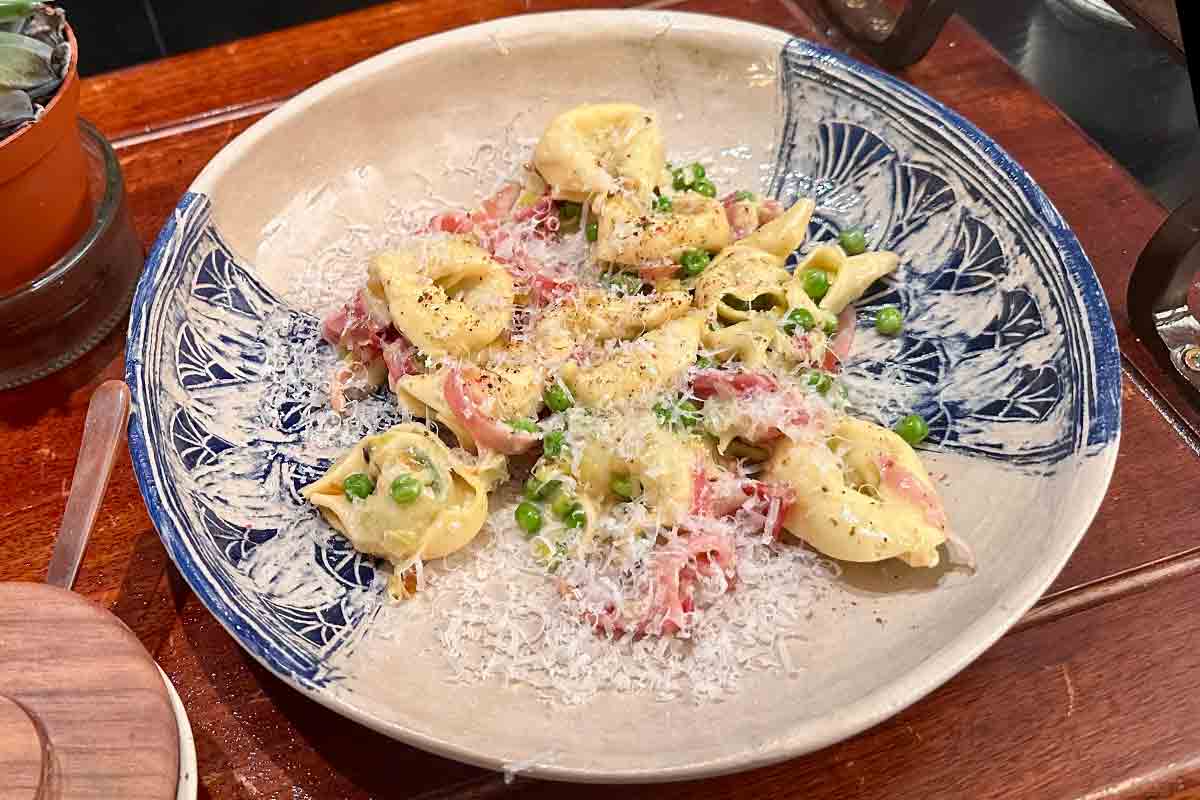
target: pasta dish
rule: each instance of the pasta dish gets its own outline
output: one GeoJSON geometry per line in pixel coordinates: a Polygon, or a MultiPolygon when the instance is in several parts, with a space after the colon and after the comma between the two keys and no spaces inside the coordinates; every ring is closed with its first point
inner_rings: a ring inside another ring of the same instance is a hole
{"type": "MultiPolygon", "coordinates": [[[[472,210],[439,212],[423,233],[371,259],[362,286],[323,323],[323,335],[341,355],[330,381],[330,402],[339,411],[373,393],[389,391],[408,421],[360,440],[303,494],[356,549],[392,563],[391,592],[400,598],[419,589],[423,564],[463,549],[491,522],[498,535],[523,536],[538,567],[583,609],[580,622],[609,637],[686,637],[700,613],[737,587],[740,543],[755,541],[812,549],[834,560],[870,562],[896,558],[914,567],[933,567],[948,536],[947,518],[933,481],[913,448],[929,434],[926,421],[913,414],[881,426],[853,415],[838,373],[854,342],[856,300],[877,280],[899,267],[895,253],[872,250],[863,231],[850,229],[798,257],[816,204],[805,198],[787,207],[743,189],[721,195],[703,164],[669,164],[655,114],[633,104],[583,105],[556,116],[536,145],[526,169],[472,210]],[[522,488],[520,501],[495,510],[488,499],[514,481],[522,488]]],[[[872,323],[882,335],[897,336],[904,323],[898,309],[876,310],[872,323]]]]}

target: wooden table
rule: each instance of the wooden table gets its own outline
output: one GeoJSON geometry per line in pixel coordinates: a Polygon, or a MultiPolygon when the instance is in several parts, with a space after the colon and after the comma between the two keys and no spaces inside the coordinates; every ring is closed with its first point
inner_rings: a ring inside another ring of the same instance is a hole
{"type": "MultiPolygon", "coordinates": [[[[1109,295],[1124,357],[1124,433],[1113,485],[1093,527],[1051,590],[1018,627],[948,685],[876,729],[814,755],[754,772],[697,783],[633,788],[633,797],[745,797],[836,798],[1183,797],[1200,784],[1200,530],[1194,492],[1200,478],[1200,440],[1160,401],[1163,376],[1132,334],[1125,308],[1126,281],[1135,258],[1166,214],[1140,187],[1055,109],[1028,87],[975,32],[955,17],[927,57],[901,75],[972,119],[1031,170],[1081,238],[1109,295]]],[[[510,787],[497,775],[424,754],[361,728],[293,692],[245,655],[193,596],[165,556],[124,457],[117,469],[76,589],[116,611],[174,680],[193,723],[204,798],[518,797],[607,797],[611,790],[519,780],[510,787]]],[[[83,86],[83,111],[119,148],[138,230],[148,244],[196,173],[225,143],[298,90],[362,58],[422,35],[497,16],[581,5],[567,0],[404,0],[335,19],[90,79],[83,86]]],[[[88,395],[101,380],[122,375],[124,336],[114,335],[73,368],[27,388],[0,394],[0,474],[8,499],[0,509],[0,579],[42,580],[78,446],[88,395]]],[[[815,0],[665,0],[652,6],[726,14],[769,24],[847,49],[815,0]]]]}

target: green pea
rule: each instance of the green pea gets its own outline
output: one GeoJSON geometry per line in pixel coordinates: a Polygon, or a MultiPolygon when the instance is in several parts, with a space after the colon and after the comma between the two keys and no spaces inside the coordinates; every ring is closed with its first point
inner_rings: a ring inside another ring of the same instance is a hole
{"type": "Polygon", "coordinates": [[[404,505],[413,503],[420,497],[423,487],[419,480],[410,475],[402,475],[392,481],[389,491],[392,498],[396,503],[404,505]]]}
{"type": "Polygon", "coordinates": [[[755,201],[755,194],[746,190],[740,190],[735,193],[734,197],[735,201],[755,201]]]}
{"type": "Polygon", "coordinates": [[[813,314],[808,309],[802,308],[797,308],[790,311],[785,318],[784,330],[789,336],[795,334],[797,328],[809,331],[813,329],[816,325],[816,321],[813,314]]]}
{"type": "Polygon", "coordinates": [[[375,482],[370,476],[365,473],[355,473],[346,477],[343,482],[343,490],[346,496],[349,500],[353,500],[357,499],[361,500],[365,499],[372,494],[375,488],[375,482]]]}
{"type": "Polygon", "coordinates": [[[596,242],[598,239],[598,222],[592,221],[585,226],[585,235],[588,242],[596,242]]]}
{"type": "Polygon", "coordinates": [[[543,452],[546,457],[551,458],[557,458],[562,452],[564,448],[564,441],[565,435],[563,431],[551,431],[544,436],[543,443],[543,452]]]}
{"type": "Polygon", "coordinates": [[[829,289],[830,284],[828,274],[823,270],[811,267],[804,270],[801,276],[802,284],[804,290],[814,301],[818,301],[825,296],[829,289]]]}
{"type": "Polygon", "coordinates": [[[556,494],[551,503],[551,511],[557,518],[565,520],[568,515],[576,505],[575,500],[565,492],[560,492],[556,494]]]}
{"type": "Polygon", "coordinates": [[[509,426],[515,430],[530,433],[538,433],[539,429],[535,421],[525,418],[516,418],[505,421],[509,426]]]}
{"type": "Polygon", "coordinates": [[[717,191],[714,183],[708,179],[696,180],[692,188],[696,192],[704,196],[711,198],[716,197],[717,191]]]}
{"type": "Polygon", "coordinates": [[[826,394],[833,387],[833,379],[828,373],[820,371],[814,371],[809,373],[808,378],[808,384],[821,394],[826,394]]]}
{"type": "Polygon", "coordinates": [[[574,404],[573,398],[565,386],[559,382],[555,382],[546,387],[543,394],[543,398],[546,405],[554,412],[563,412],[571,408],[574,404]]]}
{"type": "Polygon", "coordinates": [[[581,505],[576,502],[562,520],[566,528],[573,529],[577,529],[585,526],[587,520],[586,513],[581,505]]]}
{"type": "Polygon", "coordinates": [[[698,356],[695,363],[697,368],[704,369],[708,369],[715,368],[716,364],[713,360],[705,356],[698,356]]]}
{"type": "Polygon", "coordinates": [[[694,179],[686,173],[683,168],[677,168],[672,171],[672,187],[677,191],[683,191],[691,187],[694,179]]]}
{"type": "Polygon", "coordinates": [[[834,336],[838,330],[838,324],[836,318],[831,317],[824,320],[822,324],[822,331],[829,337],[834,336]]]}
{"type": "Polygon", "coordinates": [[[711,257],[707,251],[696,249],[687,249],[681,253],[678,259],[683,275],[687,277],[694,277],[702,273],[711,261],[711,257]]]}
{"type": "Polygon", "coordinates": [[[690,166],[695,180],[698,181],[702,180],[706,178],[706,170],[704,166],[698,162],[693,162],[690,166]]]}
{"type": "Polygon", "coordinates": [[[911,414],[902,418],[895,424],[894,431],[909,444],[915,446],[924,440],[929,435],[929,425],[921,415],[911,414]]]}
{"type": "Polygon", "coordinates": [[[856,228],[853,228],[842,231],[839,235],[839,243],[846,254],[852,256],[861,254],[865,252],[867,248],[867,241],[865,235],[861,229],[856,228]]]}
{"type": "Polygon", "coordinates": [[[542,528],[543,522],[541,511],[537,506],[528,501],[519,503],[515,511],[515,518],[518,525],[528,536],[534,535],[542,528]]]}
{"type": "Polygon", "coordinates": [[[614,495],[624,500],[628,501],[638,496],[642,493],[642,487],[639,480],[635,477],[630,475],[616,475],[611,478],[610,483],[610,489],[614,495]]]}
{"type": "Polygon", "coordinates": [[[877,313],[875,320],[875,327],[880,334],[887,336],[896,336],[902,331],[903,325],[903,317],[899,309],[894,306],[883,306],[877,313]]]}
{"type": "Polygon", "coordinates": [[[663,213],[670,213],[673,209],[673,203],[670,197],[663,195],[655,196],[653,203],[653,210],[663,213]]]}
{"type": "Polygon", "coordinates": [[[581,216],[582,211],[582,207],[580,203],[568,201],[561,201],[558,206],[559,218],[563,221],[569,221],[577,219],[581,216]]]}

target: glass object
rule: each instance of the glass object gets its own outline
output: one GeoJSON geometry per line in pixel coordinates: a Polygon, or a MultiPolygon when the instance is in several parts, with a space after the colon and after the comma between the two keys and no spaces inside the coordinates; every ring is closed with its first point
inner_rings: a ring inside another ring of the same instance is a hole
{"type": "Polygon", "coordinates": [[[128,211],[122,173],[114,151],[101,134],[87,122],[79,120],[84,149],[89,162],[89,180],[94,211],[93,222],[84,237],[55,264],[37,278],[0,297],[0,329],[6,332],[0,343],[0,390],[22,385],[58,371],[82,356],[109,334],[126,315],[145,256],[128,211]]]}

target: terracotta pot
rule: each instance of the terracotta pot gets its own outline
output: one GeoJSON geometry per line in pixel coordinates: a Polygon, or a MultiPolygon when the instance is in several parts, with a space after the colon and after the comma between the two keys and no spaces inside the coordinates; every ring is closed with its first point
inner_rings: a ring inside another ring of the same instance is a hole
{"type": "Polygon", "coordinates": [[[0,262],[0,296],[33,279],[53,265],[87,231],[93,216],[87,173],[87,163],[82,147],[77,121],[80,88],[77,74],[78,48],[73,32],[68,26],[67,35],[71,45],[71,61],[66,79],[40,119],[0,142],[0,234],[4,240],[0,262]]]}

